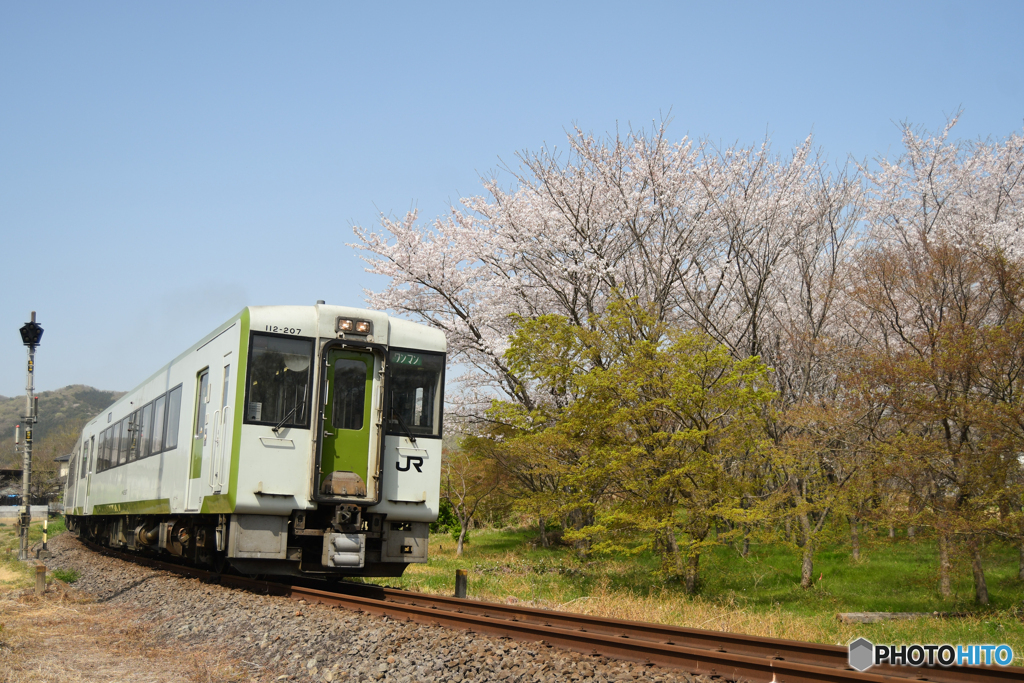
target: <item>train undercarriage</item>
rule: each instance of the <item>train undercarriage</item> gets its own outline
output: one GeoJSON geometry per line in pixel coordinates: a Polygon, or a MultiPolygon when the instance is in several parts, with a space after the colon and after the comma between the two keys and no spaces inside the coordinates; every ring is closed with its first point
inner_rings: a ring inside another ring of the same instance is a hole
{"type": "Polygon", "coordinates": [[[364,515],[359,506],[341,506],[316,510],[294,511],[290,517],[236,514],[107,515],[67,516],[67,528],[77,536],[107,547],[177,560],[218,572],[230,571],[247,576],[284,575],[320,578],[361,576],[400,577],[409,563],[427,561],[428,523],[386,521],[383,515],[364,515]]]}

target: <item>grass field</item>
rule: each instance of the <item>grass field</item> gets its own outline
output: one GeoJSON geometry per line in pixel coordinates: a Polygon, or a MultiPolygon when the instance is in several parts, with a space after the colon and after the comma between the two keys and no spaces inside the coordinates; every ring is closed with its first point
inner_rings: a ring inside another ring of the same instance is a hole
{"type": "Polygon", "coordinates": [[[432,534],[429,564],[410,566],[404,577],[379,582],[426,592],[452,594],[456,568],[469,569],[469,594],[479,599],[524,603],[576,612],[843,645],[862,635],[877,643],[1008,643],[1013,647],[1017,664],[1024,662],[1024,583],[1017,579],[1018,550],[1007,545],[992,544],[986,548],[986,575],[992,604],[984,608],[975,604],[973,584],[966,558],[954,558],[954,596],[943,600],[938,593],[937,551],[934,542],[926,538],[913,541],[864,534],[860,562],[852,561],[848,546],[827,547],[815,555],[815,586],[807,591],[799,587],[800,559],[795,549],[776,546],[753,546],[745,559],[733,548],[721,547],[703,558],[701,595],[689,598],[676,582],[658,577],[656,558],[646,554],[633,558],[598,557],[581,560],[567,547],[538,548],[535,530],[486,530],[474,532],[462,558],[455,558],[455,543],[447,534],[432,534]],[[931,618],[866,625],[849,625],[838,622],[837,613],[860,611],[946,612],[964,615],[951,618],[931,618]]]}
{"type": "MultiPolygon", "coordinates": [[[[17,560],[19,543],[18,535],[18,522],[13,520],[4,520],[0,525],[0,590],[18,589],[34,585],[34,568],[17,560]]],[[[29,535],[30,545],[42,540],[43,528],[42,521],[32,523],[29,529],[29,535]]],[[[48,520],[48,531],[50,538],[66,530],[62,518],[48,520]]]]}

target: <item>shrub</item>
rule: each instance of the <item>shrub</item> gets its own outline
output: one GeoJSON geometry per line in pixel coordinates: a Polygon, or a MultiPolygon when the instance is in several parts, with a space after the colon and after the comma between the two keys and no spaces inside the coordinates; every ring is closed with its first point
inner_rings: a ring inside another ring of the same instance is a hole
{"type": "Polygon", "coordinates": [[[62,568],[53,570],[51,574],[56,579],[62,582],[70,584],[75,582],[81,577],[80,572],[74,569],[64,569],[62,568]]]}

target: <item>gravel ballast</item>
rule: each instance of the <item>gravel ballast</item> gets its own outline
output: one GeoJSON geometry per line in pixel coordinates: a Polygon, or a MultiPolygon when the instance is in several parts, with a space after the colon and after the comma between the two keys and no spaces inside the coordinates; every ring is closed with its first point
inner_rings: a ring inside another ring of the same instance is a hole
{"type": "Polygon", "coordinates": [[[251,666],[258,678],[280,680],[413,683],[419,681],[487,681],[544,683],[550,681],[625,681],[706,682],[712,679],[653,666],[586,655],[531,642],[523,642],[390,619],[276,596],[259,595],[143,567],[92,552],[70,534],[61,534],[48,545],[54,556],[45,563],[50,568],[74,569],[81,574],[73,586],[94,596],[96,600],[141,611],[151,631],[184,645],[217,645],[251,666]]]}

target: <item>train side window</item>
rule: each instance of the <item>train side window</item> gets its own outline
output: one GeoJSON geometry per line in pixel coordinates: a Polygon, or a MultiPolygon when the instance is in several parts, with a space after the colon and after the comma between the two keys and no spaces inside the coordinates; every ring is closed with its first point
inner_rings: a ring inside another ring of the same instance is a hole
{"type": "Polygon", "coordinates": [[[108,438],[107,449],[109,452],[107,459],[107,467],[112,468],[118,464],[119,428],[115,425],[108,429],[108,438]]]}
{"type": "Polygon", "coordinates": [[[151,453],[149,448],[152,428],[152,414],[153,404],[149,403],[138,411],[139,417],[137,446],[135,450],[134,459],[140,459],[148,457],[151,453]]]}
{"type": "Polygon", "coordinates": [[[108,470],[117,464],[117,446],[114,442],[114,437],[115,427],[107,427],[106,434],[106,440],[104,452],[104,470],[108,470]]]}
{"type": "Polygon", "coordinates": [[[203,370],[199,379],[199,385],[197,393],[197,409],[195,426],[194,439],[203,439],[206,425],[206,420],[207,404],[209,401],[209,368],[203,370]]]}
{"type": "Polygon", "coordinates": [[[122,439],[120,438],[122,422],[116,422],[106,430],[106,438],[105,453],[103,457],[105,461],[105,469],[118,465],[119,453],[119,449],[122,439]],[[118,434],[118,439],[116,444],[114,441],[114,434],[118,434]]]}
{"type": "Polygon", "coordinates": [[[132,462],[138,455],[138,420],[139,412],[135,411],[129,418],[128,423],[121,431],[121,438],[122,442],[127,442],[128,448],[121,450],[126,452],[124,456],[118,460],[119,465],[132,462]]]}
{"type": "Polygon", "coordinates": [[[105,469],[104,460],[106,445],[106,440],[107,434],[105,429],[99,433],[97,449],[94,455],[94,460],[95,472],[101,472],[105,469]]]}
{"type": "Polygon", "coordinates": [[[111,466],[111,446],[114,440],[114,427],[109,427],[103,430],[102,442],[99,448],[99,454],[96,465],[96,471],[101,472],[111,466]]]}
{"type": "Polygon", "coordinates": [[[114,431],[121,432],[118,428],[122,423],[116,422],[106,429],[106,442],[103,446],[103,470],[110,470],[118,460],[118,444],[114,442],[114,431]]]}
{"type": "Polygon", "coordinates": [[[119,464],[127,461],[129,449],[130,449],[131,441],[134,436],[133,418],[129,416],[120,421],[117,427],[120,431],[120,436],[117,453],[115,456],[115,464],[119,464]]]}
{"type": "Polygon", "coordinates": [[[84,478],[86,476],[88,469],[89,453],[90,441],[87,439],[83,442],[80,471],[80,478],[84,478]]]}
{"type": "Polygon", "coordinates": [[[222,397],[222,411],[226,410],[228,403],[229,380],[230,376],[230,364],[224,366],[222,397]]]}
{"type": "Polygon", "coordinates": [[[90,437],[90,454],[89,461],[85,470],[88,475],[90,470],[93,470],[95,466],[96,448],[96,437],[90,437]]]}
{"type": "Polygon", "coordinates": [[[167,424],[165,430],[164,450],[169,450],[177,448],[181,404],[182,388],[180,385],[168,394],[167,417],[167,424]]]}
{"type": "Polygon", "coordinates": [[[118,459],[121,455],[121,441],[127,437],[127,435],[122,436],[124,424],[124,419],[119,422],[115,422],[111,429],[111,442],[106,446],[111,451],[110,456],[106,461],[106,467],[117,467],[118,459]]]}
{"type": "Polygon", "coordinates": [[[156,454],[162,451],[163,437],[163,432],[165,424],[165,417],[166,395],[162,395],[153,402],[152,424],[151,433],[152,431],[151,444],[149,448],[149,454],[156,454]]]}
{"type": "Polygon", "coordinates": [[[142,411],[138,410],[131,414],[131,419],[128,420],[128,432],[132,435],[128,437],[128,455],[120,462],[125,463],[138,459],[138,432],[141,427],[142,415],[142,411]]]}

